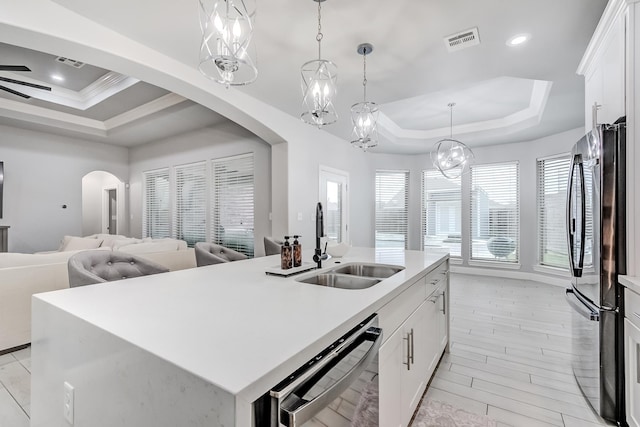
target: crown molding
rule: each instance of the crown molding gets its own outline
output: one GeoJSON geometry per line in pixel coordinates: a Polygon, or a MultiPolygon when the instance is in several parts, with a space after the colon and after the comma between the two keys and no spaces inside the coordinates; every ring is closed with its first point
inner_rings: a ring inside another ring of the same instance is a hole
{"type": "Polygon", "coordinates": [[[595,30],[576,71],[580,75],[587,75],[592,65],[599,55],[601,48],[608,38],[613,28],[615,21],[626,12],[629,6],[640,1],[640,0],[609,0],[595,30]]]}
{"type": "Polygon", "coordinates": [[[515,132],[539,124],[545,109],[552,85],[551,81],[534,80],[528,107],[503,117],[496,119],[476,122],[453,126],[453,128],[445,127],[427,130],[415,130],[402,128],[382,112],[379,113],[378,124],[381,133],[395,143],[405,145],[424,144],[424,140],[435,140],[449,137],[451,130],[457,138],[471,138],[479,136],[489,136],[498,132],[502,134],[515,132]]]}
{"type": "Polygon", "coordinates": [[[8,99],[0,98],[0,116],[35,124],[44,125],[77,132],[83,134],[107,138],[110,132],[116,128],[144,118],[187,100],[179,95],[171,93],[107,120],[103,121],[91,119],[68,113],[61,112],[8,99]]]}
{"type": "Polygon", "coordinates": [[[109,72],[79,91],[70,90],[60,86],[51,84],[34,79],[24,75],[7,72],[0,72],[0,76],[36,84],[48,86],[52,88],[51,92],[6,82],[2,84],[6,86],[40,100],[84,111],[139,82],[138,79],[113,72],[109,72]]]}

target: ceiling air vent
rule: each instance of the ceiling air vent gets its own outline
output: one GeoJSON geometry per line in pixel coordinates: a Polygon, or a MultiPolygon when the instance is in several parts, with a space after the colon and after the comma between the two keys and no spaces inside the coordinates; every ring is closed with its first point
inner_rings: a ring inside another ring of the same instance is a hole
{"type": "Polygon", "coordinates": [[[71,59],[62,57],[58,57],[57,56],[56,61],[63,63],[70,66],[74,68],[82,68],[85,64],[85,63],[71,59]]]}
{"type": "Polygon", "coordinates": [[[458,33],[445,37],[444,41],[447,48],[449,52],[457,51],[462,49],[480,44],[480,41],[477,27],[475,27],[470,29],[462,31],[458,33]]]}

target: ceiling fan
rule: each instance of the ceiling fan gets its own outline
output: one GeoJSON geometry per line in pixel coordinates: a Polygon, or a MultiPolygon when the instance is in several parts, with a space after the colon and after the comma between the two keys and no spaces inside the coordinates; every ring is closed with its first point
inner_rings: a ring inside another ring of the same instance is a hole
{"type": "MultiPolygon", "coordinates": [[[[0,76],[0,81],[21,85],[43,90],[51,91],[51,87],[44,86],[23,81],[8,78],[0,76]]],[[[0,71],[23,72],[30,72],[31,70],[27,67],[23,65],[0,65],[0,71]]],[[[9,88],[2,85],[0,85],[0,89],[13,94],[21,97],[27,99],[32,98],[28,95],[23,93],[9,88]]]]}

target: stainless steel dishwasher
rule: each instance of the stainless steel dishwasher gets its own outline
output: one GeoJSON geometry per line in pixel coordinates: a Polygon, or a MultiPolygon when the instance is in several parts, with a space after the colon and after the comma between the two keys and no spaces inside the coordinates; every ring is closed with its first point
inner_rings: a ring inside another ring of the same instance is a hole
{"type": "Polygon", "coordinates": [[[254,403],[254,419],[256,427],[352,427],[375,427],[379,425],[378,388],[378,352],[382,339],[382,331],[378,326],[377,314],[373,314],[292,373],[254,403]]]}

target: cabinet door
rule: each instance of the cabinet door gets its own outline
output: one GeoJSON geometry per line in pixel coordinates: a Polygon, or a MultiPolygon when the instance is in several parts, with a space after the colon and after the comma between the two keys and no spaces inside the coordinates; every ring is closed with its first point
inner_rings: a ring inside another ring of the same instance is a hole
{"type": "Polygon", "coordinates": [[[626,109],[625,102],[625,93],[626,87],[625,83],[626,45],[626,14],[621,14],[612,24],[592,65],[589,72],[585,77],[585,130],[589,131],[593,128],[592,108],[595,102],[599,107],[597,114],[597,124],[612,123],[625,114],[626,109]]]}
{"type": "Polygon", "coordinates": [[[433,329],[428,326],[434,324],[437,315],[436,304],[426,300],[407,320],[403,326],[403,339],[405,343],[403,354],[405,358],[403,362],[402,389],[402,425],[407,426],[417,406],[429,380],[428,367],[431,362],[435,350],[433,329]]]}
{"type": "Polygon", "coordinates": [[[381,347],[379,353],[379,379],[380,425],[393,427],[402,426],[402,412],[401,393],[403,370],[407,368],[403,364],[403,355],[405,351],[405,344],[403,338],[403,329],[401,326],[394,334],[389,337],[381,347]]]}
{"type": "Polygon", "coordinates": [[[625,331],[626,377],[627,381],[626,388],[627,418],[627,422],[630,427],[640,427],[640,329],[629,320],[625,318],[625,331]]]}

